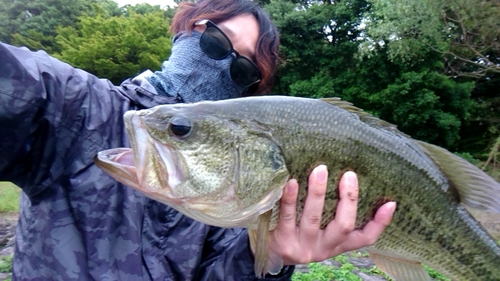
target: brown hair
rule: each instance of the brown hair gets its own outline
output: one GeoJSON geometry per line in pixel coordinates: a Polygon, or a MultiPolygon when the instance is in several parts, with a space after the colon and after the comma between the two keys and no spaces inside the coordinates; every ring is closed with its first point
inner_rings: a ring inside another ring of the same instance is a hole
{"type": "Polygon", "coordinates": [[[273,84],[273,79],[274,73],[279,62],[278,50],[279,44],[279,35],[277,29],[271,21],[269,15],[256,3],[249,0],[200,0],[196,2],[183,2],[178,5],[178,10],[175,15],[171,27],[171,32],[175,34],[181,31],[192,31],[197,21],[205,19],[210,20],[216,24],[236,16],[243,14],[251,14],[255,17],[259,25],[259,38],[257,42],[255,58],[255,62],[262,74],[262,80],[258,83],[251,86],[247,91],[246,95],[264,94],[269,92],[273,84]]]}

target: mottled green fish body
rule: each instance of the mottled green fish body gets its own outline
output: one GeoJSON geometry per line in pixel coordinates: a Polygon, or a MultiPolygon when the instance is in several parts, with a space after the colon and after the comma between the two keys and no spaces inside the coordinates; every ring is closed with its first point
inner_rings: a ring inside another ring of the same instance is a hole
{"type": "MultiPolygon", "coordinates": [[[[337,99],[321,100],[276,96],[269,96],[181,105],[167,105],[130,114],[126,119],[133,151],[147,144],[134,142],[134,138],[145,140],[144,136],[138,137],[137,128],[143,125],[153,145],[135,163],[147,163],[141,159],[154,159],[154,167],[135,179],[131,176],[126,182],[137,181],[132,186],[153,198],[161,201],[202,222],[225,227],[242,226],[256,229],[260,216],[272,208],[269,229],[274,229],[278,219],[280,190],[289,178],[296,178],[300,184],[298,213],[301,213],[307,190],[307,178],[312,168],[325,163],[329,169],[329,182],[322,223],[323,227],[334,218],[338,197],[337,187],[341,176],[347,169],[356,172],[359,180],[359,197],[357,227],[361,228],[372,218],[377,208],[387,201],[397,201],[397,209],[391,223],[377,242],[367,249],[378,266],[396,280],[428,280],[429,276],[422,267],[423,262],[455,280],[500,280],[500,248],[462,205],[500,213],[500,184],[466,161],[439,147],[414,140],[398,131],[395,127],[337,99]],[[152,187],[151,182],[160,182],[163,176],[163,185],[176,186],[167,193],[151,195],[144,189],[161,189],[161,184],[152,187]],[[192,129],[187,136],[177,136],[171,128],[178,121],[192,129]],[[227,210],[215,209],[204,203],[211,200],[217,202],[227,202],[227,210]],[[177,175],[159,176],[150,171],[159,169],[176,170],[177,175]],[[162,144],[170,148],[168,153],[157,151],[162,144]],[[176,158],[174,162],[167,163],[159,158],[176,158]],[[217,181],[212,186],[202,181],[217,181]],[[229,213],[238,218],[231,222],[229,213]],[[217,190],[217,186],[224,186],[223,191],[217,190]]],[[[102,167],[112,175],[117,174],[112,164],[103,164],[107,160],[98,159],[102,167]]],[[[124,176],[114,176],[119,180],[124,176]]]]}

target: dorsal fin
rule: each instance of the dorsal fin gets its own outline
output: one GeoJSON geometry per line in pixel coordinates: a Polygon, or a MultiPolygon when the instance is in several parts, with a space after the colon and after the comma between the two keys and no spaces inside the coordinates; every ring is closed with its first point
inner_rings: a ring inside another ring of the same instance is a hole
{"type": "Polygon", "coordinates": [[[361,121],[375,128],[387,130],[406,137],[410,137],[409,136],[398,130],[396,125],[390,123],[386,121],[380,119],[374,116],[355,106],[351,102],[344,101],[337,97],[330,98],[322,98],[321,100],[335,106],[339,107],[357,115],[361,121]]]}
{"type": "MultiPolygon", "coordinates": [[[[484,172],[461,157],[457,156],[443,148],[417,140],[415,141],[421,146],[423,151],[435,162],[444,174],[449,178],[460,197],[460,201],[469,207],[481,210],[486,210],[500,213],[500,184],[484,172]]],[[[409,136],[397,130],[396,126],[380,119],[354,106],[349,102],[343,101],[339,98],[325,98],[321,100],[357,115],[361,121],[373,127],[387,131],[410,138],[409,136]]]]}
{"type": "Polygon", "coordinates": [[[457,191],[460,197],[460,201],[466,205],[472,208],[500,213],[500,183],[497,182],[483,171],[459,156],[455,155],[443,148],[427,143],[420,141],[416,141],[423,149],[423,150],[437,165],[453,184],[457,191]]]}

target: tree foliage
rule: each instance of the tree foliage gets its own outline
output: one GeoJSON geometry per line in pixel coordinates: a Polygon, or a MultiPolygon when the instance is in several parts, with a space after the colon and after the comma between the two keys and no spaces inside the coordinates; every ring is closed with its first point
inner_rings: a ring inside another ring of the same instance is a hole
{"type": "Polygon", "coordinates": [[[305,1],[294,4],[289,1],[272,0],[266,8],[271,14],[281,33],[281,53],[284,61],[279,73],[275,91],[292,95],[318,98],[336,96],[352,102],[357,106],[385,120],[395,124],[404,132],[418,139],[435,143],[450,148],[456,148],[460,139],[460,130],[474,104],[469,97],[475,83],[459,81],[443,74],[443,55],[435,52],[429,47],[419,49],[411,63],[399,60],[391,60],[388,46],[377,46],[370,56],[361,56],[358,51],[368,39],[364,28],[366,16],[372,7],[367,1],[305,1]]]}
{"type": "MultiPolygon", "coordinates": [[[[276,76],[275,93],[316,98],[338,96],[385,120],[395,124],[404,132],[414,137],[452,149],[471,153],[476,157],[486,160],[491,154],[487,147],[495,147],[500,131],[500,99],[497,92],[500,87],[500,73],[496,70],[500,64],[498,33],[499,1],[473,0],[429,1],[393,0],[255,0],[266,8],[280,31],[282,64],[276,76]]],[[[43,49],[75,66],[118,83],[147,69],[156,70],[168,56],[171,46],[168,24],[176,10],[171,8],[164,10],[147,4],[119,7],[111,0],[0,0],[0,40],[37,49],[43,49]]]]}
{"type": "Polygon", "coordinates": [[[105,77],[116,83],[120,83],[123,79],[134,76],[147,69],[155,70],[160,69],[162,61],[169,57],[171,46],[171,38],[169,34],[169,20],[164,18],[162,11],[140,14],[130,11],[130,16],[108,17],[101,15],[93,17],[86,15],[80,17],[76,27],[62,27],[57,30],[56,42],[62,46],[62,52],[56,56],[72,65],[83,69],[100,77],[105,77]]]}
{"type": "Polygon", "coordinates": [[[388,57],[388,48],[381,48],[375,56],[363,58],[355,69],[359,71],[343,84],[343,95],[383,119],[398,125],[399,129],[415,138],[437,144],[452,149],[457,149],[461,136],[461,128],[470,116],[470,112],[475,104],[471,99],[471,93],[475,83],[458,81],[441,73],[442,65],[440,55],[428,50],[420,55],[422,62],[410,65],[399,61],[391,61],[388,57]]]}
{"type": "Polygon", "coordinates": [[[424,0],[420,1],[408,0],[370,0],[375,8],[371,18],[370,27],[370,34],[377,40],[392,41],[391,48],[391,56],[395,58],[412,59],[412,53],[421,48],[431,48],[446,55],[447,63],[447,72],[453,75],[459,75],[475,77],[481,77],[491,72],[500,73],[500,2],[487,0],[424,0]]]}
{"type": "Polygon", "coordinates": [[[147,3],[143,3],[139,4],[133,5],[128,4],[122,7],[121,6],[122,13],[126,16],[130,16],[130,13],[133,12],[137,14],[145,15],[149,13],[162,12],[164,12],[163,11],[160,6],[161,5],[151,5],[147,3]]]}
{"type": "Polygon", "coordinates": [[[72,26],[76,23],[77,17],[83,14],[95,15],[94,9],[101,6],[101,11],[105,11],[109,16],[114,15],[118,15],[120,12],[116,3],[111,0],[45,0],[41,1],[23,0],[0,0],[0,32],[0,41],[20,46],[26,46],[31,49],[43,49],[51,53],[59,50],[54,41],[56,34],[56,27],[61,26],[72,26]]]}
{"type": "Polygon", "coordinates": [[[278,75],[279,81],[275,89],[280,92],[288,93],[291,88],[299,91],[311,89],[319,85],[322,90],[309,92],[314,97],[336,94],[330,86],[328,80],[338,75],[343,68],[354,63],[358,44],[356,41],[361,32],[358,28],[363,20],[360,16],[368,7],[365,1],[357,0],[355,1],[339,1],[334,4],[318,2],[310,2],[294,4],[288,1],[273,1],[266,7],[280,31],[282,47],[280,51],[284,61],[284,65],[278,75]],[[310,82],[317,85],[306,85],[310,82]],[[327,83],[322,86],[323,82],[327,83]]]}
{"type": "Polygon", "coordinates": [[[495,150],[495,144],[500,134],[498,118],[500,113],[498,109],[498,82],[500,75],[500,2],[485,0],[439,0],[435,1],[427,0],[420,1],[404,0],[370,0],[374,6],[370,24],[370,34],[375,40],[371,42],[382,42],[389,43],[391,58],[412,61],[419,49],[429,48],[444,55],[445,66],[444,73],[453,76],[469,77],[475,80],[477,86],[472,93],[472,98],[476,105],[471,116],[465,126],[462,140],[461,149],[474,150],[476,156],[484,154],[484,143],[490,143],[491,150],[495,150]]]}
{"type": "Polygon", "coordinates": [[[148,4],[128,5],[120,7],[113,0],[0,0],[0,41],[19,46],[25,46],[33,50],[43,50],[73,65],[84,69],[98,76],[107,78],[116,83],[133,76],[146,69],[155,70],[161,68],[161,62],[168,57],[171,47],[171,38],[169,32],[169,22],[173,14],[174,8],[163,9],[148,4]]]}

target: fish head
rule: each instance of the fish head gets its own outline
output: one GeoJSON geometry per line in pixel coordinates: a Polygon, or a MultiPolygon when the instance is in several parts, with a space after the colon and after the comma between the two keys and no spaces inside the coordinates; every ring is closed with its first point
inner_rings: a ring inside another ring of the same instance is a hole
{"type": "Polygon", "coordinates": [[[163,105],[140,111],[128,111],[124,116],[125,127],[130,140],[131,149],[121,148],[99,152],[96,158],[97,165],[117,180],[139,191],[147,196],[170,206],[192,218],[207,224],[222,227],[244,227],[253,224],[259,215],[271,209],[281,197],[283,188],[289,176],[280,147],[265,129],[256,125],[250,120],[241,120],[219,116],[210,103],[195,104],[163,105]]]}

